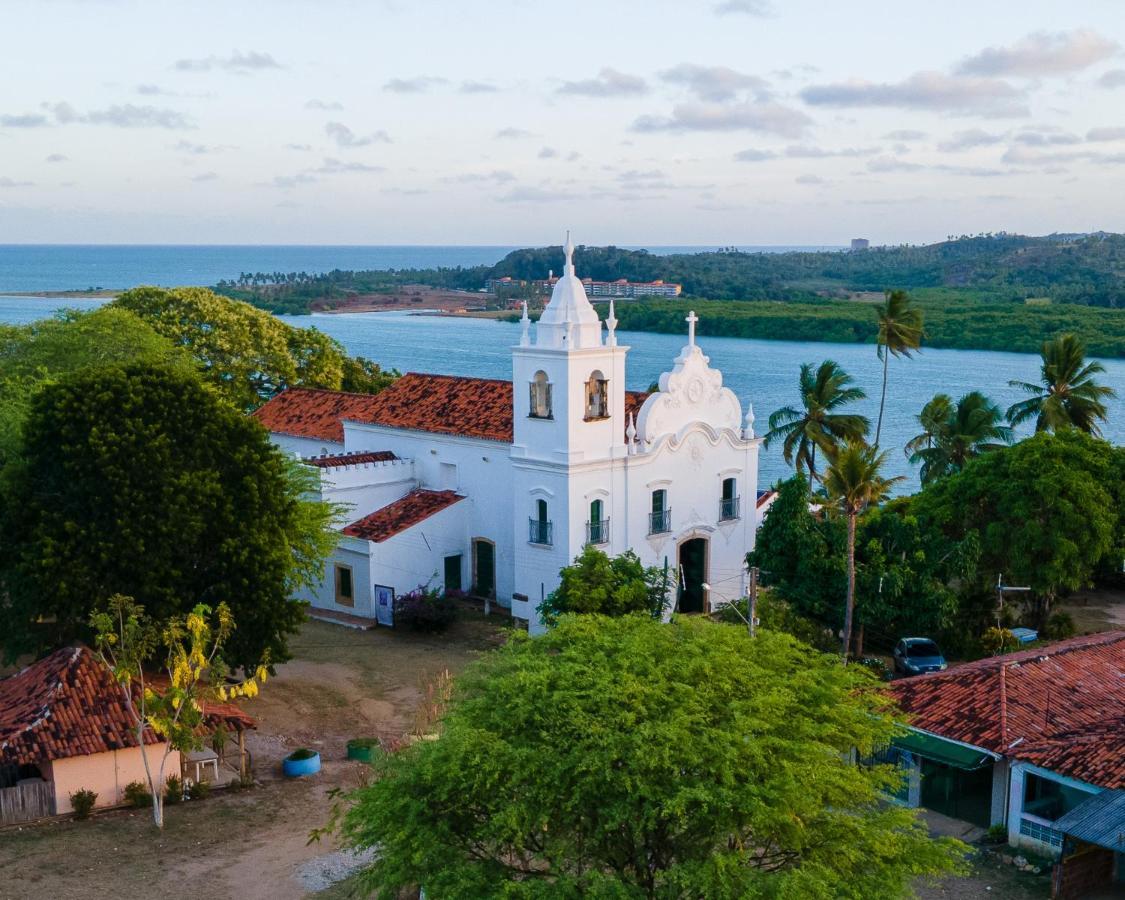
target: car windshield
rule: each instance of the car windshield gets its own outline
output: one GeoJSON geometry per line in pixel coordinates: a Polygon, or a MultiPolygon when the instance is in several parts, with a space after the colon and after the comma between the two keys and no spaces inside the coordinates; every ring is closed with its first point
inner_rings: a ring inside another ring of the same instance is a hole
{"type": "Polygon", "coordinates": [[[922,641],[909,644],[907,648],[907,655],[910,657],[937,657],[942,654],[935,643],[931,641],[922,641]]]}

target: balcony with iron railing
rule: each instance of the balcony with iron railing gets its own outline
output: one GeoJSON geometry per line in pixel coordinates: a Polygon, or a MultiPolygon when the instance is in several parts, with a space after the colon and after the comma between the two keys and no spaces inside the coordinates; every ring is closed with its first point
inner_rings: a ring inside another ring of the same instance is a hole
{"type": "Polygon", "coordinates": [[[608,543],[610,538],[609,519],[608,518],[597,521],[590,521],[586,523],[587,533],[587,543],[593,545],[604,544],[608,543]]]}
{"type": "Polygon", "coordinates": [[[659,511],[654,511],[649,514],[649,535],[666,533],[671,531],[671,509],[667,508],[659,511]]]}
{"type": "Polygon", "coordinates": [[[548,520],[543,520],[535,518],[529,518],[529,543],[542,546],[553,546],[553,523],[548,520]]]}
{"type": "Polygon", "coordinates": [[[740,499],[737,495],[732,497],[722,497],[720,504],[720,521],[737,520],[740,516],[740,499]]]}

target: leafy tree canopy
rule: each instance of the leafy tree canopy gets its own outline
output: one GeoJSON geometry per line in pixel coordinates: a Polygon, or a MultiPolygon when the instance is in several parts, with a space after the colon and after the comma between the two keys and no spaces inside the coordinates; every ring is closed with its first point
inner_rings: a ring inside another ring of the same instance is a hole
{"type": "Polygon", "coordinates": [[[592,545],[587,545],[572,565],[560,569],[560,585],[546,600],[540,609],[544,623],[554,623],[563,613],[597,613],[610,616],[618,616],[644,611],[660,619],[666,606],[669,586],[666,582],[666,573],[655,567],[645,568],[636,554],[631,550],[612,558],[592,545]]]}
{"type": "Polygon", "coordinates": [[[302,607],[288,598],[297,587],[320,577],[322,562],[332,548],[331,507],[305,498],[310,482],[306,468],[284,458],[261,427],[200,382],[198,376],[153,364],[80,371],[45,386],[33,397],[21,461],[6,467],[0,487],[0,596],[5,596],[3,648],[8,658],[89,636],[89,614],[115,593],[134,597],[155,620],[188,613],[196,604],[227,603],[239,624],[225,651],[234,666],[255,665],[266,653],[276,663],[288,658],[286,638],[303,619],[302,607]]]}
{"type": "Polygon", "coordinates": [[[40,384],[88,367],[118,363],[159,362],[191,368],[190,358],[128,310],[104,307],[90,312],[67,311],[53,318],[40,320],[24,326],[0,326],[0,466],[17,454],[32,395],[40,384]]]}
{"type": "Polygon", "coordinates": [[[1006,448],[987,453],[969,462],[963,471],[933,484],[916,497],[915,511],[955,538],[973,536],[979,540],[981,553],[980,573],[984,581],[993,584],[1001,572],[1007,583],[1031,586],[1037,597],[1039,620],[1045,620],[1052,601],[1061,592],[1087,585],[1100,561],[1109,553],[1120,554],[1122,533],[1121,518],[1125,493],[1125,450],[1071,429],[1054,434],[1042,433],[1006,448]]]}
{"type": "Polygon", "coordinates": [[[200,364],[206,378],[220,388],[226,397],[240,409],[252,409],[286,387],[300,386],[376,393],[397,377],[397,372],[385,372],[366,359],[349,357],[338,342],[315,329],[295,328],[262,310],[203,288],[173,288],[142,287],[127,291],[109,305],[131,311],[176,345],[185,348],[200,364]]]}
{"type": "Polygon", "coordinates": [[[564,615],[555,629],[535,639],[520,635],[472,666],[461,678],[441,735],[386,758],[374,783],[356,792],[342,826],[354,846],[379,846],[378,857],[361,878],[380,898],[394,898],[403,887],[422,884],[430,895],[446,898],[659,898],[846,897],[872,899],[905,897],[913,878],[957,869],[963,846],[951,839],[932,840],[913,811],[881,802],[878,791],[900,778],[886,767],[854,766],[851,751],[867,754],[888,742],[895,727],[885,699],[869,676],[780,634],[764,632],[751,641],[741,628],[694,619],[666,625],[642,615],[614,618],[564,615]]]}

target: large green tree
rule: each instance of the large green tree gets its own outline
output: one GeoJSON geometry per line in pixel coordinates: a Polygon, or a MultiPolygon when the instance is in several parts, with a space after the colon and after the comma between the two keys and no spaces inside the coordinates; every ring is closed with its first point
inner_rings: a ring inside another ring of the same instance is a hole
{"type": "Polygon", "coordinates": [[[833,453],[824,478],[825,490],[834,508],[845,516],[847,523],[847,584],[842,645],[842,653],[846,659],[851,644],[856,586],[856,525],[859,514],[887,497],[895,484],[904,480],[902,476],[887,478],[882,473],[887,454],[861,441],[851,441],[833,453]]]}
{"type": "Polygon", "coordinates": [[[1021,389],[1032,396],[1011,406],[1007,413],[1009,421],[1015,426],[1034,418],[1037,432],[1073,428],[1100,437],[1098,422],[1107,419],[1106,401],[1118,396],[1112,388],[1098,383],[1095,376],[1106,372],[1102,363],[1086,361],[1084,343],[1073,334],[1064,334],[1042,345],[1041,378],[1039,384],[1011,380],[1010,385],[1021,389]]]}
{"type": "Polygon", "coordinates": [[[299,386],[375,393],[397,377],[396,371],[385,372],[368,360],[350,357],[338,342],[313,328],[295,328],[272,315],[248,304],[216,294],[206,288],[175,288],[139,287],[121,294],[111,305],[132,312],[178,346],[185,348],[199,363],[206,378],[220,388],[226,397],[240,409],[252,409],[286,387],[299,386]]]}
{"type": "Polygon", "coordinates": [[[873,446],[879,446],[887,389],[890,356],[909,358],[920,346],[923,336],[923,314],[920,308],[914,305],[906,292],[901,290],[886,290],[884,302],[877,307],[877,353],[883,364],[882,385],[878,420],[873,446]]]}
{"type": "Polygon", "coordinates": [[[1011,443],[1014,438],[1012,428],[1004,424],[1004,414],[998,405],[980,392],[974,391],[963,396],[953,405],[947,395],[939,394],[926,404],[918,419],[926,431],[908,443],[910,462],[921,464],[920,477],[924,485],[937,479],[962,470],[968,461],[983,453],[998,449],[1011,443]],[[927,445],[921,445],[923,438],[927,445]]]}
{"type": "Polygon", "coordinates": [[[520,634],[476,663],[460,679],[439,736],[385,758],[373,783],[353,794],[342,825],[347,840],[356,847],[379,847],[375,860],[361,875],[361,885],[388,900],[409,886],[423,885],[430,896],[446,898],[659,898],[846,897],[872,899],[908,897],[913,879],[956,869],[964,846],[950,839],[931,839],[913,811],[883,802],[879,792],[900,778],[886,767],[858,767],[850,759],[887,744],[895,728],[885,699],[864,671],[843,668],[786,635],[764,631],[752,641],[741,628],[695,619],[664,625],[645,615],[611,618],[565,615],[549,633],[533,639],[520,634]]]}
{"type": "Polygon", "coordinates": [[[867,417],[842,411],[845,407],[866,397],[865,391],[854,385],[852,378],[835,361],[827,360],[814,369],[812,364],[801,365],[798,383],[800,406],[785,406],[772,413],[768,421],[769,429],[765,437],[764,447],[768,448],[781,441],[784,460],[799,470],[803,464],[811,481],[816,478],[816,450],[829,453],[843,442],[864,437],[871,426],[867,417]]]}
{"type": "Polygon", "coordinates": [[[333,544],[330,506],[306,498],[310,483],[306,468],[284,458],[259,424],[220,399],[198,376],[154,364],[84,370],[42,387],[33,400],[25,432],[22,459],[6,467],[0,486],[0,594],[6,628],[0,636],[7,657],[51,647],[75,638],[87,638],[90,613],[115,593],[134,597],[158,621],[187,613],[198,604],[228,603],[239,624],[225,651],[232,665],[254,665],[267,653],[275,663],[288,659],[287,638],[303,619],[303,607],[289,598],[298,587],[320,577],[322,563],[333,544]]]}
{"type": "Polygon", "coordinates": [[[637,612],[644,612],[661,619],[668,603],[668,594],[675,576],[656,567],[644,567],[637,555],[630,549],[613,558],[593,545],[587,545],[571,564],[560,570],[560,584],[546,599],[541,608],[541,617],[545,624],[553,624],[563,613],[597,613],[612,616],[619,616],[637,612]]]}
{"type": "Polygon", "coordinates": [[[190,368],[192,364],[189,357],[127,310],[105,307],[89,312],[66,311],[57,316],[21,326],[0,326],[0,467],[18,453],[31,398],[38,386],[77,370],[117,363],[160,362],[190,368]]]}
{"type": "Polygon", "coordinates": [[[1123,534],[1121,519],[1125,503],[1125,450],[1071,428],[1054,434],[1044,433],[972,460],[963,471],[932,484],[916,497],[915,511],[957,539],[970,536],[979,541],[981,556],[979,569],[981,586],[994,585],[1001,573],[1006,583],[1031,586],[1036,623],[1044,625],[1052,604],[1061,593],[1088,585],[1098,565],[1109,555],[1121,559],[1123,534]]]}

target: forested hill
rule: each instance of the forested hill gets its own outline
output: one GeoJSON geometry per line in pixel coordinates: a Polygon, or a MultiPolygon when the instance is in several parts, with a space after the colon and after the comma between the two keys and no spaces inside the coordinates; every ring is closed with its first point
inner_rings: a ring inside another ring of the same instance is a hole
{"type": "MultiPolygon", "coordinates": [[[[814,292],[881,291],[886,288],[968,288],[981,299],[1022,301],[1031,298],[1047,298],[1054,302],[1125,308],[1125,235],[1101,233],[1087,236],[1065,235],[1034,237],[1004,234],[958,238],[931,245],[882,247],[854,252],[811,252],[755,253],[732,250],[693,254],[660,255],[617,248],[579,248],[575,258],[582,275],[597,279],[664,280],[682,283],[686,295],[712,299],[749,300],[787,300],[814,292]]],[[[544,278],[548,269],[561,272],[563,257],[561,247],[517,250],[489,270],[486,277],[544,278]]]]}

